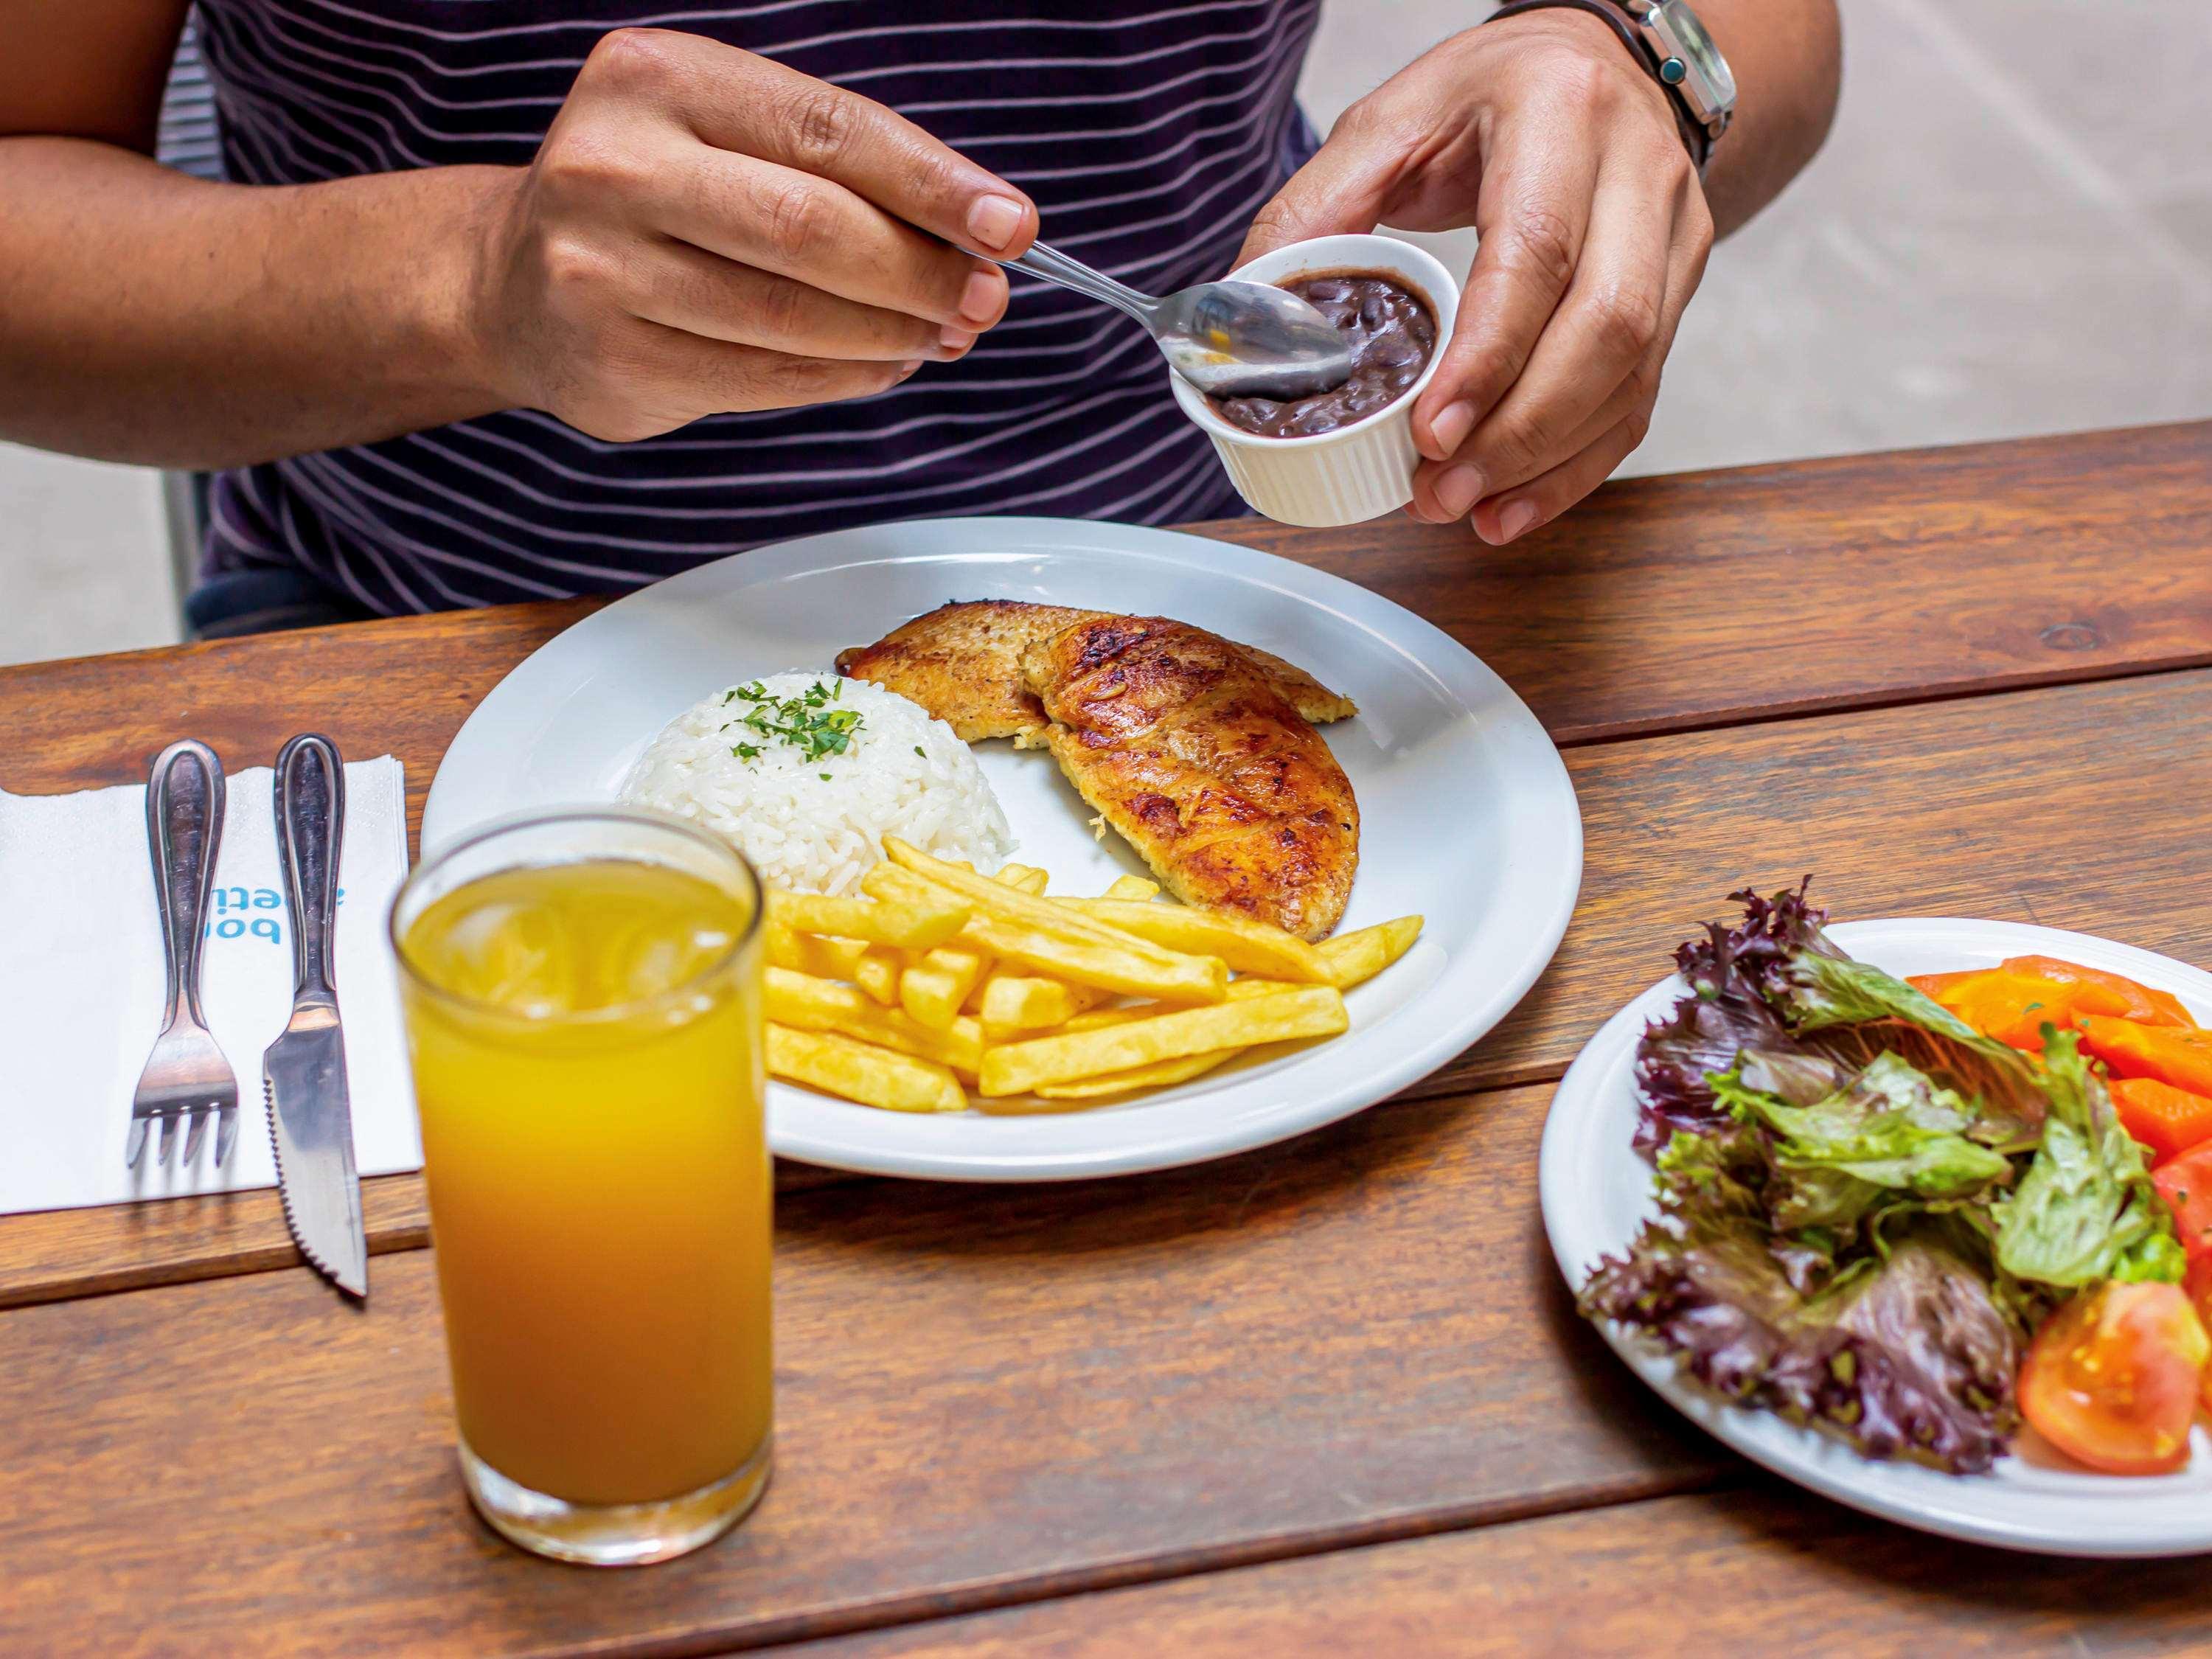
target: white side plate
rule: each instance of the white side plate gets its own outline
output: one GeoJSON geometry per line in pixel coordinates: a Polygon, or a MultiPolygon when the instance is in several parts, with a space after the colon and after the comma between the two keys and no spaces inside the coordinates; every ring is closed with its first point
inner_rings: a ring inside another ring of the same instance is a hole
{"type": "MultiPolygon", "coordinates": [[[[2172,1476],[2124,1477],[2086,1472],[2024,1436],[2027,1443],[1984,1475],[1956,1476],[1909,1463],[1869,1462],[1837,1439],[1762,1412],[1728,1406],[1680,1376],[1673,1359],[1652,1352],[1607,1322],[1599,1328],[1632,1368],[1679,1410],[1742,1455],[1816,1492],[1875,1515],[1950,1537],[2033,1552],[2112,1557],[2158,1557],[2212,1551],[2212,1435],[2197,1426],[2190,1466],[2172,1476]]],[[[1638,1106],[1632,1067],[1644,1024],[1665,1014],[1686,988],[1671,976],[1618,1012],[1585,1047],[1561,1083],[1547,1118],[1539,1176],[1544,1220],[1555,1255],[1571,1285],[1579,1291],[1601,1256],[1622,1253],[1644,1220],[1656,1212],[1650,1166],[1632,1149],[1638,1106]]],[[[2043,954],[2117,972],[2179,996],[2200,1020],[2212,1014],[2212,975],[2147,951],[2084,934],[1996,921],[1911,917],[1834,924],[1828,933],[1852,955],[1899,976],[1995,965],[2013,955],[2043,954]]]]}
{"type": "MultiPolygon", "coordinates": [[[[1072,1114],[1018,1117],[887,1114],[779,1084],[770,1089],[770,1139],[777,1153],[849,1170],[953,1180],[1071,1179],[1176,1166],[1271,1143],[1346,1116],[1438,1068],[1491,1029],[1527,990],[1553,956],[1579,891],[1583,838],[1572,789],[1557,751],[1530,712],[1493,672],[1437,628],[1353,584],[1270,555],[1183,534],[1106,523],[1011,518],[933,520],[837,532],[766,548],[703,567],[627,597],[548,642],[501,683],[466,722],[438,769],[424,814],[425,848],[513,810],[611,799],[636,756],[665,722],[699,698],[736,680],[792,668],[828,670],[836,653],[950,599],[1007,599],[1169,615],[1282,655],[1356,700],[1361,714],[1324,731],[1354,786],[1364,817],[1361,865],[1345,929],[1416,911],[1428,918],[1425,936],[1403,961],[1350,996],[1354,1029],[1345,1036],[1261,1063],[1237,1066],[1140,1101],[1072,1114]]],[[[1116,839],[1094,840],[1085,808],[1047,754],[989,742],[975,750],[1021,843],[1016,859],[1048,867],[1057,890],[1094,891],[1140,863],[1116,839]]]]}

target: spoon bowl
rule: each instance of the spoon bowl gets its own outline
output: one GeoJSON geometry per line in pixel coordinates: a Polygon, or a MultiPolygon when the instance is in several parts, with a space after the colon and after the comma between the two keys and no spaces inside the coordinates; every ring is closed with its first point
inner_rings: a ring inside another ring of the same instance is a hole
{"type": "Polygon", "coordinates": [[[1018,258],[1002,262],[1115,307],[1143,323],[1175,372],[1199,392],[1211,397],[1254,396],[1284,401],[1333,389],[1349,379],[1355,363],[1352,342],[1315,307],[1282,289],[1257,282],[1230,280],[1199,283],[1158,299],[1139,293],[1040,242],[1018,258]]]}

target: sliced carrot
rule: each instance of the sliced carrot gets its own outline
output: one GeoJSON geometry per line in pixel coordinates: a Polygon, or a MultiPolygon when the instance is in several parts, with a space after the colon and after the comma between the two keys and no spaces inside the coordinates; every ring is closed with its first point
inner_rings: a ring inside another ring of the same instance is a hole
{"type": "Polygon", "coordinates": [[[2075,1021],[2084,1048],[2120,1079],[2151,1079],[2190,1092],[2212,1096],[2212,1030],[2146,1024],[2122,1018],[2083,1015],[2075,1021]]]}
{"type": "Polygon", "coordinates": [[[2111,1094],[2120,1121],[2131,1136],[2152,1152],[2154,1162],[2162,1162],[2212,1139],[2212,1097],[2194,1093],[2149,1077],[2117,1079],[2111,1086],[2111,1094]]]}
{"type": "Polygon", "coordinates": [[[1949,987],[1973,978],[1990,970],[1976,969],[1909,976],[1906,982],[1932,999],[1941,1001],[1944,992],[1949,987]]]}
{"type": "Polygon", "coordinates": [[[1942,1006],[1984,1035],[2029,1053],[2042,1053],[2045,1025],[2070,1030],[2085,1014],[2118,1015],[2130,1005],[2124,998],[2101,985],[2048,978],[1999,968],[1958,976],[1930,994],[1942,1006]]]}
{"type": "Polygon", "coordinates": [[[2002,969],[2060,982],[2096,986],[2124,1002],[2124,1006],[2086,1010],[2154,1024],[2192,1027],[2197,1024],[2179,1000],[2168,993],[2147,987],[2120,975],[2045,956],[2023,956],[2005,960],[2002,969]]]}

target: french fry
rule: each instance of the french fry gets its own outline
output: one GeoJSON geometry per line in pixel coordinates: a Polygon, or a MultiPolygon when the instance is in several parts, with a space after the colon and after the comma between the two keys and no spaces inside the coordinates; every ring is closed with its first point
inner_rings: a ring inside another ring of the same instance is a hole
{"type": "Polygon", "coordinates": [[[1041,867],[1016,864],[1008,864],[1001,868],[994,879],[1003,884],[1030,895],[1043,895],[1048,884],[1048,872],[1041,867]]]}
{"type": "Polygon", "coordinates": [[[806,1030],[832,1032],[918,1057],[973,1076],[978,1069],[984,1047],[980,1023],[970,1018],[959,1018],[946,1030],[931,1030],[899,1009],[879,1006],[856,988],[771,966],[765,971],[765,1012],[771,1022],[806,1030]]]}
{"type": "Polygon", "coordinates": [[[969,905],[948,894],[939,895],[930,904],[873,902],[860,898],[772,890],[768,894],[768,914],[771,922],[780,922],[793,932],[866,940],[872,943],[927,949],[943,944],[957,933],[968,918],[969,905]]]}
{"type": "Polygon", "coordinates": [[[767,959],[770,964],[827,979],[852,980],[856,977],[860,962],[871,948],[866,941],[794,933],[788,927],[771,921],[766,924],[767,959]]]}
{"type": "Polygon", "coordinates": [[[1219,957],[1233,970],[1304,983],[1334,983],[1326,959],[1316,947],[1270,924],[1247,918],[1174,905],[1106,899],[1063,899],[1060,902],[1123,931],[1178,951],[1219,957]]]}
{"type": "Polygon", "coordinates": [[[984,951],[1006,964],[1104,992],[1190,1004],[1217,1002],[1226,994],[1227,969],[1218,958],[1170,954],[1164,963],[1104,940],[1070,937],[978,914],[959,936],[963,944],[984,951]]]}
{"type": "MultiPolygon", "coordinates": [[[[1031,896],[957,869],[921,851],[896,837],[885,837],[884,846],[889,861],[937,889],[945,902],[972,903],[978,913],[1069,937],[1100,939],[1162,962],[1187,954],[1161,947],[1054,900],[1031,896]]],[[[895,884],[890,890],[908,894],[914,890],[895,884]]]]}
{"type": "Polygon", "coordinates": [[[1039,1085],[1034,1091],[1039,1098],[1052,1101],[1088,1101],[1124,1094],[1142,1089],[1164,1087],[1187,1081],[1209,1072],[1244,1050],[1228,1048],[1153,1063],[1127,1070],[1064,1083],[1039,1085]]]}
{"type": "Polygon", "coordinates": [[[1094,1004],[1099,994],[1056,979],[999,973],[986,981],[980,1017],[986,1043],[1002,1040],[1012,1033],[1056,1027],[1094,1004]]]}
{"type": "MultiPolygon", "coordinates": [[[[961,945],[1042,975],[1114,993],[1188,1003],[1218,1001],[1226,991],[1227,969],[1218,958],[1170,951],[1125,933],[1050,900],[1036,898],[953,870],[892,838],[886,838],[886,848],[904,850],[896,856],[924,860],[946,872],[947,880],[963,884],[957,895],[975,899],[975,910],[958,939],[961,945]]],[[[863,889],[887,901],[918,902],[918,890],[936,887],[935,877],[880,863],[863,878],[863,889]]]]}
{"type": "Polygon", "coordinates": [[[903,959],[895,948],[878,945],[869,948],[858,961],[852,978],[877,1004],[887,1008],[895,1008],[900,1006],[900,985],[903,970],[903,959]]]}
{"type": "Polygon", "coordinates": [[[1340,994],[1333,986],[1304,986],[1216,1006],[1191,1008],[1084,1032],[1053,1035],[985,1048],[979,1073],[980,1092],[988,1097],[1004,1096],[1202,1053],[1291,1039],[1332,1036],[1348,1029],[1348,1017],[1340,994]]]}
{"type": "Polygon", "coordinates": [[[1328,981],[1344,990],[1373,977],[1401,958],[1420,934],[1425,920],[1418,915],[1398,918],[1326,940],[1316,949],[1330,971],[1328,981]]]}
{"type": "Polygon", "coordinates": [[[1117,877],[1102,896],[1109,900],[1137,902],[1151,900],[1158,896],[1161,890],[1159,884],[1142,878],[1125,874],[1117,877]]]}
{"type": "MultiPolygon", "coordinates": [[[[1067,1083],[1040,1085],[1036,1091],[1041,1098],[1060,1101],[1078,1101],[1128,1092],[1138,1088],[1165,1086],[1189,1079],[1212,1069],[1243,1050],[1230,1048],[1067,1083]]],[[[1175,1011],[1169,1004],[1141,1003],[1079,1012],[1058,1028],[1058,1033],[1072,1033],[1128,1024],[1175,1011]]],[[[1298,989],[1296,984],[1259,978],[1240,978],[1229,984],[1225,1001],[1240,1002],[1298,989]]]]}
{"type": "Polygon", "coordinates": [[[990,963],[982,953],[954,946],[941,946],[922,954],[908,966],[898,984],[900,1006],[919,1023],[933,1030],[947,1030],[959,1013],[963,1001],[984,979],[990,963]]]}
{"type": "Polygon", "coordinates": [[[920,905],[940,903],[954,897],[948,890],[896,865],[880,861],[865,872],[860,884],[863,892],[879,902],[920,905]]]}
{"type": "Polygon", "coordinates": [[[858,1103],[884,1109],[912,1112],[959,1111],[969,1104],[958,1079],[945,1066],[831,1033],[805,1030],[772,1023],[766,1027],[765,1065],[769,1073],[858,1103]]]}
{"type": "MultiPolygon", "coordinates": [[[[1080,1012],[1065,1022],[1058,1030],[1068,1033],[1103,1029],[1177,1011],[1176,1005],[1155,1001],[1143,1001],[1080,1012]]],[[[1233,980],[1227,988],[1224,1001],[1236,1002],[1297,989],[1295,983],[1255,977],[1233,980]]]]}

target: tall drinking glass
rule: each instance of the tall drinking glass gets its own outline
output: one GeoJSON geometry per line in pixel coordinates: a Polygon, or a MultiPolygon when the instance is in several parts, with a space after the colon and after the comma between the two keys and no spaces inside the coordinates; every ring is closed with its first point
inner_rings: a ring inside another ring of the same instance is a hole
{"type": "Polygon", "coordinates": [[[558,812],[496,823],[422,865],[398,894],[392,917],[415,1081],[464,1478],[471,1498],[492,1527],[525,1548],[563,1559],[611,1565],[662,1560],[703,1545],[745,1516],[769,1479],[772,1407],[770,1319],[771,1166],[764,1139],[759,885],[742,857],[699,830],[654,814],[607,809],[558,812]]]}

